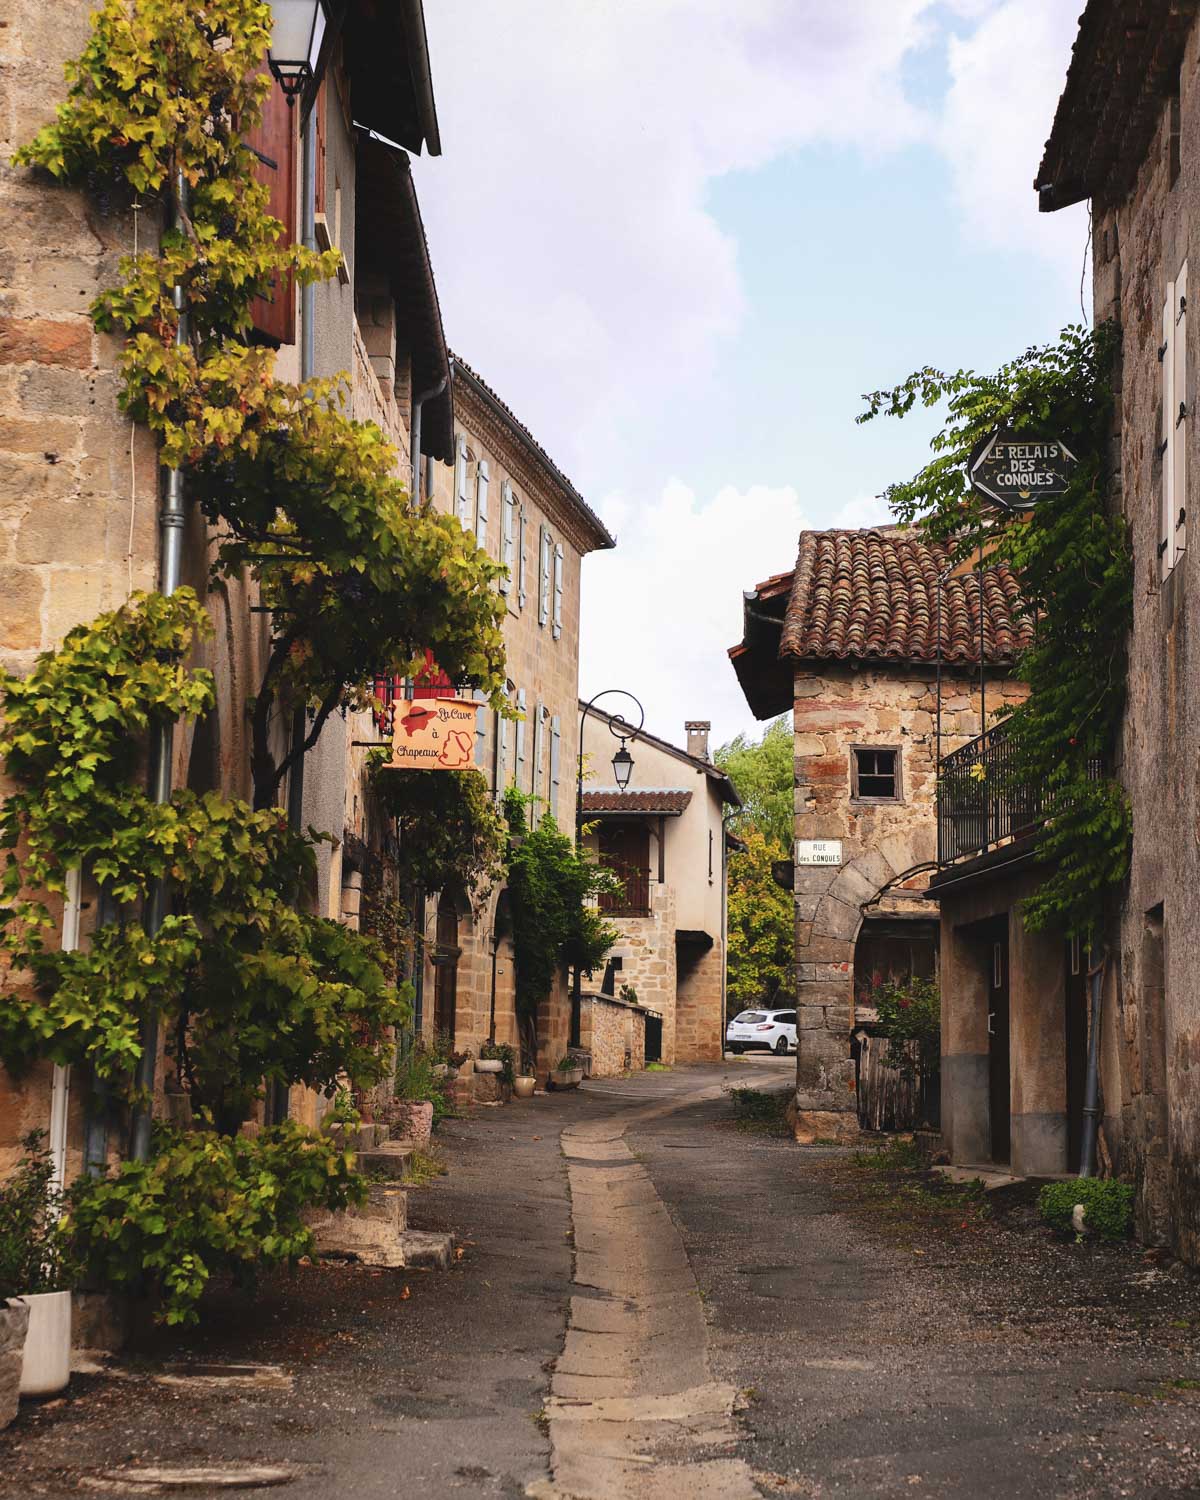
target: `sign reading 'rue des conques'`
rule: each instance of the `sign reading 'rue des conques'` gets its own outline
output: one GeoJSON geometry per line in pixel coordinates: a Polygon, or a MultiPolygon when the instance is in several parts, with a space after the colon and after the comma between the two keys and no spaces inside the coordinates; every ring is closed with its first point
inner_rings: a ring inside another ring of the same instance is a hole
{"type": "Polygon", "coordinates": [[[842,862],[842,840],[796,840],[796,848],[795,861],[798,866],[840,866],[842,862]]]}
{"type": "Polygon", "coordinates": [[[1011,510],[1031,509],[1040,498],[1064,493],[1077,460],[1064,443],[1054,439],[1037,439],[1000,429],[985,440],[973,451],[968,462],[968,476],[973,489],[1011,510]]]}
{"type": "Polygon", "coordinates": [[[476,723],[479,706],[475,701],[454,697],[439,697],[424,699],[415,698],[397,705],[394,721],[392,755],[388,768],[437,770],[465,769],[473,763],[476,723]]]}

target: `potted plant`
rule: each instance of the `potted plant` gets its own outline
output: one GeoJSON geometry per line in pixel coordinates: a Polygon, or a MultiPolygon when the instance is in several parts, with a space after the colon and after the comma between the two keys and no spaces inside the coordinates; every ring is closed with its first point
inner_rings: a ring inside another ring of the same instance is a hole
{"type": "Polygon", "coordinates": [[[70,1376],[71,1292],[67,1285],[58,1225],[62,1195],[52,1188],[53,1166],[44,1142],[44,1132],[34,1131],[21,1141],[25,1154],[12,1177],[0,1189],[0,1306],[22,1305],[28,1322],[22,1353],[19,1387],[21,1396],[50,1394],[65,1388],[70,1376]]]}
{"type": "Polygon", "coordinates": [[[619,991],[619,998],[632,1006],[639,1004],[638,996],[635,986],[628,984],[624,984],[619,991]]]}
{"type": "Polygon", "coordinates": [[[577,1060],[569,1055],[564,1055],[559,1061],[556,1068],[556,1085],[560,1088],[575,1088],[583,1081],[583,1068],[578,1064],[577,1060]]]}
{"type": "Polygon", "coordinates": [[[475,1071],[501,1074],[503,1082],[511,1087],[515,1079],[515,1052],[510,1044],[498,1044],[493,1041],[488,1041],[481,1045],[475,1071]]]}

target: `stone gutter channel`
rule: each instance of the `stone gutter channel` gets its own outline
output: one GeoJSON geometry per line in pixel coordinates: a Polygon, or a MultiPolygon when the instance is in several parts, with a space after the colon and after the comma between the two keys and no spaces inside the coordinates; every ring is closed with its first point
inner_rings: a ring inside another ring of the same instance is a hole
{"type": "Polygon", "coordinates": [[[607,1121],[569,1126],[560,1141],[567,1162],[577,1261],[564,1352],[557,1362],[546,1407],[551,1445],[551,1478],[531,1486],[527,1493],[541,1500],[754,1500],[760,1493],[745,1462],[735,1452],[741,1436],[734,1414],[738,1391],[711,1378],[703,1305],[681,1238],[650,1177],[624,1140],[627,1129],[720,1094],[719,1085],[607,1121]]]}

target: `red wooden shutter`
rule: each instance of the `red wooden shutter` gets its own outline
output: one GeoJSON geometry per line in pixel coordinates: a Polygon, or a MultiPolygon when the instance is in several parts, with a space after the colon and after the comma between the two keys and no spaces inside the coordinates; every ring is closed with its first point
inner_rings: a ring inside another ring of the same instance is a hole
{"type": "MultiPolygon", "coordinates": [[[[272,89],[265,102],[261,124],[246,135],[246,142],[258,155],[257,175],[270,189],[269,212],[284,224],[283,240],[290,244],[296,241],[296,174],[297,110],[289,107],[281,89],[272,81],[272,89]]],[[[278,278],[270,296],[255,299],[252,305],[253,324],[257,332],[279,343],[293,343],[296,337],[295,279],[289,273],[278,278]]]]}
{"type": "Polygon", "coordinates": [[[327,124],[327,105],[329,85],[327,79],[322,82],[314,108],[316,112],[316,149],[314,166],[315,188],[315,212],[319,214],[328,213],[328,200],[326,184],[327,124]]]}

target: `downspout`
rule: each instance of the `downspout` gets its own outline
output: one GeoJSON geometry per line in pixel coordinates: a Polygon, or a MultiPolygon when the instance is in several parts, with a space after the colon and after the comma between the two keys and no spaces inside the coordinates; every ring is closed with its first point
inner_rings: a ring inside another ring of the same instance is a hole
{"type": "MultiPolygon", "coordinates": [[[[52,1187],[61,1192],[66,1184],[66,1163],[71,1066],[55,1064],[53,1069],[49,1137],[49,1151],[53,1170],[52,1187]]],[[[81,870],[73,869],[67,873],[62,928],[61,948],[63,952],[72,952],[78,949],[81,906],[81,870]]]]}
{"type": "Polygon", "coordinates": [[[1099,1074],[1100,1068],[1100,1037],[1102,1017],[1103,981],[1107,956],[1101,951],[1098,961],[1089,969],[1090,1005],[1088,1049],[1082,1120],[1079,1177],[1084,1178],[1092,1177],[1095,1172],[1097,1143],[1101,1112],[1099,1074]]]}
{"type": "Polygon", "coordinates": [[[728,868],[729,859],[728,838],[728,822],[737,810],[731,808],[722,812],[721,824],[722,832],[721,938],[722,946],[721,991],[721,1009],[720,1032],[722,1061],[726,1056],[726,1038],[729,1020],[727,1012],[728,1008],[727,990],[728,984],[728,868]]]}
{"type": "MultiPolygon", "coordinates": [[[[178,466],[167,470],[160,516],[159,592],[168,598],[181,586],[185,517],[183,471],[178,466]]],[[[157,1016],[144,1020],[140,1034],[141,1055],[135,1075],[141,1099],[133,1114],[131,1152],[133,1160],[143,1161],[148,1158],[151,1138],[154,1094],[156,1088],[159,1035],[157,1016]]],[[[155,803],[162,805],[170,801],[175,722],[168,721],[155,727],[151,744],[150,792],[155,803]]],[[[147,899],[144,924],[148,938],[156,937],[166,916],[167,886],[165,878],[153,882],[147,899]]],[[[183,286],[177,283],[171,294],[177,317],[176,348],[185,348],[190,338],[183,286]]],[[[173,218],[176,224],[183,223],[187,205],[187,183],[182,171],[176,173],[173,195],[173,218]]]]}
{"type": "Polygon", "coordinates": [[[421,466],[422,412],[425,404],[441,395],[445,391],[450,378],[446,374],[437,384],[414,398],[412,406],[411,435],[411,487],[410,491],[414,505],[419,505],[422,499],[421,490],[421,466]]]}

